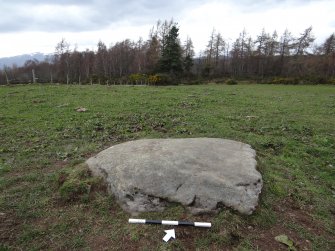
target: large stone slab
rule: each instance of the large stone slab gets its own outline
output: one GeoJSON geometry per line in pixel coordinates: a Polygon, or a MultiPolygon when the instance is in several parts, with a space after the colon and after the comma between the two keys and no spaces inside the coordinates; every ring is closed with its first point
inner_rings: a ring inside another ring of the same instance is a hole
{"type": "Polygon", "coordinates": [[[112,146],[86,161],[93,174],[104,177],[109,187],[109,191],[113,193],[126,211],[133,213],[151,211],[162,211],[168,202],[178,202],[190,209],[192,213],[211,212],[223,206],[232,208],[244,214],[250,214],[255,210],[262,187],[262,176],[256,169],[255,151],[247,144],[230,140],[211,138],[189,138],[187,139],[146,139],[128,142],[112,146]]]}

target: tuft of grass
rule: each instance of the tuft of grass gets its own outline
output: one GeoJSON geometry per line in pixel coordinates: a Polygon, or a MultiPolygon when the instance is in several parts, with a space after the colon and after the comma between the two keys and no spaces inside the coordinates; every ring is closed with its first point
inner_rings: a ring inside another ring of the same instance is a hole
{"type": "Polygon", "coordinates": [[[9,165],[7,165],[0,160],[0,177],[6,173],[7,173],[11,170],[9,165]]]}
{"type": "Polygon", "coordinates": [[[79,200],[87,202],[89,201],[89,197],[92,191],[102,189],[106,188],[105,187],[100,177],[93,177],[87,165],[83,164],[79,164],[71,168],[63,169],[58,175],[58,181],[60,198],[64,201],[77,201],[79,200]]]}

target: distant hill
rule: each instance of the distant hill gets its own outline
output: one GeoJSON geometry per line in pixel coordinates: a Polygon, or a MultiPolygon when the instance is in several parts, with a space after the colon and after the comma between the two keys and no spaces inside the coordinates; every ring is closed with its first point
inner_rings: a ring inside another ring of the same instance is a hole
{"type": "Polygon", "coordinates": [[[23,66],[26,61],[35,59],[39,61],[42,61],[49,55],[38,52],[36,53],[29,54],[17,55],[18,56],[0,58],[0,69],[2,69],[5,65],[10,67],[14,64],[16,64],[18,66],[23,66]]]}

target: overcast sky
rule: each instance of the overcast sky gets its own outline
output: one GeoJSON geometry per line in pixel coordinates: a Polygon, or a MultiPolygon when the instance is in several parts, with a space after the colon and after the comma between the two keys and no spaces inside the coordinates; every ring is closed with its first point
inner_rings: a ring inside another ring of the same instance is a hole
{"type": "Polygon", "coordinates": [[[94,49],[99,39],[108,45],[127,38],[136,40],[140,37],[146,40],[150,29],[158,19],[164,20],[173,18],[180,25],[180,35],[182,42],[188,35],[194,42],[196,53],[204,49],[207,43],[211,32],[214,27],[229,42],[233,42],[244,28],[253,37],[260,33],[263,28],[271,34],[275,29],[280,35],[287,27],[294,35],[298,35],[309,26],[313,26],[313,33],[317,38],[320,44],[326,37],[335,32],[335,0],[199,0],[62,0],[0,0],[0,57],[10,56],[36,52],[52,53],[57,43],[64,37],[73,47],[76,43],[79,50],[94,49]]]}

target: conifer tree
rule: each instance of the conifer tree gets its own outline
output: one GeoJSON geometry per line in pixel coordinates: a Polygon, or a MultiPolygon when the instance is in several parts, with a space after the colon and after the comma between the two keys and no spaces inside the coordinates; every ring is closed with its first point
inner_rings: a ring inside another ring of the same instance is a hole
{"type": "Polygon", "coordinates": [[[186,74],[189,74],[194,64],[193,62],[194,52],[193,42],[192,42],[191,38],[187,37],[186,41],[185,41],[183,53],[184,53],[184,70],[186,74]]]}
{"type": "Polygon", "coordinates": [[[177,24],[173,24],[170,30],[166,36],[165,37],[165,45],[162,52],[162,55],[159,62],[159,68],[161,72],[170,74],[174,76],[178,76],[183,72],[182,55],[182,50],[179,41],[178,37],[179,35],[179,30],[176,25],[177,24]]]}

